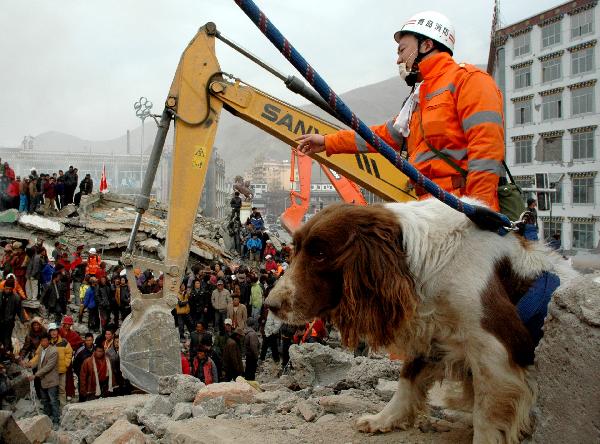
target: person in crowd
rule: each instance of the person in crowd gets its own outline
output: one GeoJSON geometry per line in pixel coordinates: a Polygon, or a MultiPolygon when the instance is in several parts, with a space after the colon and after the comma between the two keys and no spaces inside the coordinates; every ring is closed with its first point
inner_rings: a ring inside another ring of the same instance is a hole
{"type": "Polygon", "coordinates": [[[260,315],[261,310],[263,303],[263,288],[262,288],[258,278],[254,275],[251,279],[252,284],[251,287],[250,305],[251,307],[251,317],[256,320],[260,315]]]}
{"type": "Polygon", "coordinates": [[[26,291],[28,298],[34,300],[38,298],[39,282],[44,264],[42,260],[41,252],[35,248],[31,248],[31,256],[27,267],[26,274],[27,283],[26,284],[26,291]]]}
{"type": "Polygon", "coordinates": [[[282,369],[285,369],[288,363],[290,358],[289,353],[289,347],[293,344],[294,340],[294,336],[296,331],[295,327],[289,324],[283,323],[280,329],[281,343],[281,357],[282,369]]]}
{"type": "Polygon", "coordinates": [[[56,200],[56,205],[59,212],[65,205],[65,195],[64,178],[61,174],[63,170],[59,171],[59,176],[56,180],[55,188],[56,200]]]}
{"type": "Polygon", "coordinates": [[[113,302],[112,301],[113,297],[110,285],[108,284],[106,276],[98,278],[98,285],[96,291],[96,301],[100,318],[100,325],[103,331],[110,322],[111,318],[113,302]]]}
{"type": "MultiPolygon", "coordinates": [[[[85,360],[93,355],[94,349],[94,336],[91,332],[87,332],[84,337],[84,342],[77,350],[74,354],[73,363],[73,369],[74,373],[77,377],[79,384],[81,383],[81,369],[83,364],[85,360]]],[[[80,402],[84,401],[86,399],[80,397],[80,402]]],[[[79,390],[80,394],[82,392],[79,390]]]]}
{"type": "Polygon", "coordinates": [[[78,322],[81,323],[83,322],[83,315],[85,311],[84,301],[86,293],[89,287],[90,287],[89,282],[89,277],[85,276],[80,286],[79,287],[79,305],[78,322]]]}
{"type": "Polygon", "coordinates": [[[15,325],[15,318],[18,317],[21,322],[25,323],[25,317],[22,306],[21,299],[15,290],[16,282],[14,278],[9,278],[4,281],[4,286],[0,295],[0,345],[4,350],[5,352],[12,353],[13,349],[12,340],[12,335],[15,325]]]}
{"type": "Polygon", "coordinates": [[[245,329],[248,317],[247,312],[246,306],[240,303],[239,287],[237,286],[235,287],[237,294],[234,292],[232,303],[228,304],[227,311],[227,318],[232,320],[234,329],[239,327],[240,328],[245,329]]]}
{"type": "Polygon", "coordinates": [[[189,345],[190,352],[190,356],[193,358],[196,354],[196,352],[199,348],[201,344],[202,339],[206,333],[206,324],[201,320],[196,322],[194,331],[190,333],[190,347],[189,345]]]}
{"type": "MultiPolygon", "coordinates": [[[[74,322],[72,316],[68,315],[62,319],[62,326],[59,330],[59,336],[67,340],[73,352],[79,349],[84,342],[80,335],[72,329],[74,322]]],[[[75,389],[73,368],[70,361],[66,375],[66,384],[65,388],[67,401],[69,401],[75,396],[75,389]]]]}
{"type": "Polygon", "coordinates": [[[48,215],[54,213],[56,209],[56,185],[54,177],[50,177],[48,181],[44,185],[43,194],[44,192],[44,214],[48,215]]]}
{"type": "Polygon", "coordinates": [[[211,295],[208,291],[208,286],[207,282],[201,279],[195,278],[190,291],[190,297],[189,299],[191,316],[194,323],[202,322],[206,325],[209,319],[209,312],[211,304],[211,295]]]}
{"type": "Polygon", "coordinates": [[[266,255],[265,258],[265,269],[267,273],[276,273],[278,269],[278,265],[274,259],[272,255],[266,255]]]}
{"type": "Polygon", "coordinates": [[[239,220],[242,203],[242,200],[239,191],[235,191],[233,196],[230,202],[230,207],[232,208],[231,219],[233,219],[237,217],[239,220]]]}
{"type": "Polygon", "coordinates": [[[277,252],[271,240],[267,240],[265,244],[266,244],[264,251],[265,259],[269,255],[273,258],[275,258],[277,256],[277,252]]]}
{"type": "Polygon", "coordinates": [[[224,381],[234,381],[239,376],[243,375],[244,371],[241,348],[241,342],[244,336],[244,329],[238,328],[234,330],[226,341],[222,356],[224,377],[224,381]]]}
{"type": "Polygon", "coordinates": [[[24,343],[19,353],[21,359],[26,360],[30,360],[34,355],[36,351],[40,344],[40,340],[43,334],[48,332],[44,326],[43,327],[42,318],[38,317],[34,317],[30,322],[28,333],[25,337],[24,343]]]}
{"type": "Polygon", "coordinates": [[[223,327],[223,321],[226,317],[228,304],[231,302],[231,296],[229,290],[225,289],[223,280],[217,280],[217,288],[213,292],[211,296],[211,301],[212,307],[214,311],[214,325],[215,329],[221,330],[223,327]]]}
{"type": "Polygon", "coordinates": [[[96,345],[93,355],[86,359],[83,364],[81,370],[81,375],[79,391],[80,391],[80,399],[89,400],[113,396],[113,392],[116,387],[116,382],[111,363],[109,359],[105,354],[104,346],[102,344],[96,345]]]}
{"type": "Polygon", "coordinates": [[[127,276],[124,274],[118,277],[119,283],[115,290],[115,301],[117,305],[118,311],[122,321],[131,313],[131,293],[128,285],[128,281],[127,276]]]}
{"type": "Polygon", "coordinates": [[[247,322],[247,325],[244,332],[244,343],[245,357],[246,359],[244,377],[248,380],[255,380],[258,361],[260,353],[260,344],[257,332],[254,329],[256,323],[254,319],[250,318],[247,322]]]}
{"type": "Polygon", "coordinates": [[[69,204],[73,203],[74,194],[78,183],[78,176],[76,171],[73,166],[69,166],[69,169],[65,172],[64,176],[65,198],[65,204],[69,204]]]}
{"type": "Polygon", "coordinates": [[[24,213],[28,212],[29,208],[29,187],[31,180],[28,176],[21,181],[19,188],[19,212],[24,213]]]}
{"type": "Polygon", "coordinates": [[[86,275],[86,265],[83,260],[82,253],[85,245],[78,245],[75,251],[72,256],[70,265],[71,269],[71,279],[73,283],[73,293],[76,298],[80,295],[80,288],[83,281],[86,275]]]}
{"type": "Polygon", "coordinates": [[[41,276],[41,286],[42,294],[50,284],[54,275],[56,271],[55,262],[54,258],[51,256],[47,258],[47,262],[42,269],[41,276]]]}
{"type": "Polygon", "coordinates": [[[29,202],[28,213],[33,214],[37,209],[40,194],[38,191],[37,185],[38,179],[36,175],[35,177],[31,173],[28,184],[28,204],[29,202]]]}
{"type": "Polygon", "coordinates": [[[246,245],[250,262],[253,266],[257,266],[260,261],[260,256],[262,248],[262,241],[258,237],[258,232],[252,232],[250,239],[247,240],[246,245]]]}
{"type": "Polygon", "coordinates": [[[527,201],[527,207],[526,211],[530,213],[531,213],[533,224],[538,230],[538,225],[537,204],[537,200],[534,198],[528,198],[527,201]]]}
{"type": "Polygon", "coordinates": [[[216,364],[210,356],[210,348],[202,344],[196,351],[191,368],[191,374],[207,385],[219,382],[218,371],[216,364]]]}
{"type": "Polygon", "coordinates": [[[315,317],[312,321],[306,324],[306,328],[301,341],[303,343],[316,343],[314,342],[323,343],[327,339],[328,333],[323,322],[320,318],[315,317]]]}
{"type": "Polygon", "coordinates": [[[40,391],[43,408],[46,415],[50,417],[55,428],[59,426],[60,416],[59,387],[60,381],[58,367],[59,363],[57,347],[50,343],[50,336],[47,332],[41,335],[40,344],[36,353],[38,365],[36,371],[29,377],[30,381],[37,379],[40,381],[40,391]]]}
{"type": "Polygon", "coordinates": [[[96,277],[99,268],[102,261],[101,258],[97,253],[97,249],[93,247],[88,250],[88,258],[86,264],[86,275],[96,277]]]}
{"type": "Polygon", "coordinates": [[[266,359],[266,355],[269,348],[271,349],[271,352],[274,362],[279,363],[280,359],[279,354],[279,333],[282,323],[282,321],[278,318],[269,310],[266,317],[266,321],[264,327],[264,334],[260,356],[260,360],[263,361],[266,359]]]}
{"type": "Polygon", "coordinates": [[[27,283],[26,274],[27,268],[30,258],[26,255],[23,244],[17,241],[12,244],[12,251],[11,264],[12,272],[15,276],[17,282],[22,289],[26,290],[26,281],[27,283]]]}
{"type": "Polygon", "coordinates": [[[175,308],[176,310],[177,323],[179,332],[180,340],[185,340],[185,327],[187,327],[190,335],[194,329],[190,315],[190,302],[189,300],[190,296],[184,281],[180,285],[177,304],[175,308]]]}
{"type": "Polygon", "coordinates": [[[60,325],[62,317],[66,312],[67,305],[66,294],[66,288],[62,280],[62,273],[55,271],[49,284],[45,289],[40,300],[41,304],[44,305],[50,316],[54,316],[55,322],[60,325]]]}
{"type": "MultiPolygon", "coordinates": [[[[67,369],[71,364],[73,351],[68,341],[59,335],[59,329],[57,324],[52,323],[48,325],[48,332],[50,336],[50,344],[56,348],[57,354],[57,368],[59,380],[58,396],[61,408],[66,404],[66,377],[67,369]]],[[[36,352],[36,354],[29,364],[30,367],[39,367],[39,360],[41,355],[36,352]]]]}
{"type": "Polygon", "coordinates": [[[96,294],[98,286],[96,277],[89,277],[89,286],[86,290],[84,298],[83,303],[84,310],[88,309],[88,329],[92,331],[98,331],[99,324],[99,320],[98,307],[96,301],[96,294]]]}

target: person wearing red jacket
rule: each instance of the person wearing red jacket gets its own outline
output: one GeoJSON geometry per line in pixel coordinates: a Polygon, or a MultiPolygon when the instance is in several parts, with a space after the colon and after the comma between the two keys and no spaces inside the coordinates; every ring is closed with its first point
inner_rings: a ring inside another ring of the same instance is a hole
{"type": "MultiPolygon", "coordinates": [[[[452,57],[455,40],[454,28],[446,16],[430,10],[411,17],[394,36],[398,49],[398,63],[400,75],[412,89],[399,114],[384,124],[370,128],[397,152],[407,152],[410,163],[444,190],[456,195],[476,198],[495,210],[499,209],[497,191],[500,178],[505,180],[504,159],[503,100],[497,85],[489,75],[472,65],[456,63],[452,57]]],[[[328,156],[340,153],[364,153],[377,151],[352,130],[342,130],[329,135],[307,134],[297,139],[301,153],[312,154],[325,151],[328,156]]],[[[417,196],[421,199],[430,197],[425,189],[413,183],[417,196]]]]}
{"type": "Polygon", "coordinates": [[[272,271],[276,273],[278,268],[278,266],[276,262],[271,255],[267,255],[265,258],[266,260],[265,265],[265,269],[267,273],[271,272],[272,271]]]}
{"type": "Polygon", "coordinates": [[[266,242],[266,246],[264,251],[265,259],[267,255],[272,255],[270,256],[274,257],[277,255],[277,252],[274,246],[273,245],[271,240],[267,240],[266,242]]]}
{"type": "Polygon", "coordinates": [[[18,177],[11,181],[6,190],[6,194],[7,196],[10,208],[19,209],[19,199],[20,191],[21,179],[22,178],[18,177]]]}
{"type": "MultiPolygon", "coordinates": [[[[74,322],[71,316],[68,315],[63,317],[62,326],[59,330],[60,337],[66,339],[75,353],[84,342],[80,335],[72,329],[72,328],[74,322]]],[[[66,373],[66,383],[65,388],[67,400],[68,401],[75,396],[75,387],[73,375],[73,369],[72,365],[69,365],[66,373]]]]}

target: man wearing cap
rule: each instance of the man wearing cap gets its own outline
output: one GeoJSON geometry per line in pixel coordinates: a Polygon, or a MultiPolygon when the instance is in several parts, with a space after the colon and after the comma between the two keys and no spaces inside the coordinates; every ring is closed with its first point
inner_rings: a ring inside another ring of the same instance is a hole
{"type": "MultiPolygon", "coordinates": [[[[71,315],[66,315],[62,321],[62,326],[59,330],[59,335],[69,343],[73,352],[79,349],[84,342],[80,335],[72,329],[74,321],[71,315]]],[[[73,376],[73,369],[70,361],[66,373],[66,386],[65,386],[67,401],[75,395],[75,388],[73,376]]]]}
{"type": "Polygon", "coordinates": [[[22,323],[26,322],[21,303],[21,299],[15,290],[16,283],[14,278],[9,278],[4,282],[4,286],[0,295],[0,346],[3,347],[6,352],[12,352],[12,333],[15,326],[15,317],[19,317],[22,323]]]}
{"type": "Polygon", "coordinates": [[[212,293],[211,298],[211,302],[214,312],[214,325],[215,329],[222,330],[223,326],[222,325],[223,320],[226,318],[228,304],[232,301],[231,296],[229,290],[224,288],[224,284],[223,280],[217,280],[217,287],[212,293]]]}
{"type": "Polygon", "coordinates": [[[21,359],[28,360],[32,358],[40,344],[40,340],[42,335],[48,331],[45,328],[42,323],[42,319],[39,317],[35,317],[31,320],[28,333],[25,338],[23,346],[20,351],[20,355],[21,359]]]}
{"type": "Polygon", "coordinates": [[[278,266],[276,262],[271,255],[267,255],[265,258],[266,262],[265,263],[265,269],[267,273],[272,272],[277,272],[278,266]]]}
{"type": "MultiPolygon", "coordinates": [[[[454,28],[448,18],[438,12],[426,11],[412,17],[393,35],[397,44],[399,75],[413,89],[398,114],[383,125],[372,127],[373,131],[398,152],[407,152],[410,163],[444,190],[459,196],[470,196],[478,199],[498,211],[497,190],[500,178],[505,179],[505,172],[502,163],[504,155],[503,106],[502,96],[493,79],[486,73],[472,65],[456,63],[452,57],[455,41],[454,28]]],[[[308,155],[325,151],[328,156],[339,153],[364,153],[377,151],[353,131],[344,130],[328,135],[308,134],[298,138],[300,151],[308,155]]],[[[425,189],[414,183],[416,193],[420,199],[429,197],[425,189]]]]}

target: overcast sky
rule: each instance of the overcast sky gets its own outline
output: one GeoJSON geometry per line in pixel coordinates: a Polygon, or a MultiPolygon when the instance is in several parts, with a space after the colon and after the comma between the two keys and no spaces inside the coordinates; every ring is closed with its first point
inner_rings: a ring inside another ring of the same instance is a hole
{"type": "MultiPolygon", "coordinates": [[[[0,146],[17,146],[25,135],[35,135],[52,130],[68,133],[85,139],[100,140],[114,138],[139,125],[132,105],[142,94],[155,103],[154,112],[160,113],[181,53],[201,25],[213,20],[224,35],[239,43],[285,73],[297,74],[232,0],[0,0],[0,56],[2,60],[0,72],[0,146]]],[[[396,76],[396,48],[392,35],[408,17],[424,9],[435,9],[447,15],[455,24],[457,37],[456,60],[477,63],[487,63],[493,0],[430,1],[408,0],[304,0],[300,1],[256,0],[257,4],[280,30],[338,93],[396,76]]],[[[279,81],[218,41],[217,54],[222,69],[281,98],[296,103],[304,102],[286,91],[279,81]]],[[[562,3],[555,0],[503,0],[501,18],[505,26],[562,3]]]]}

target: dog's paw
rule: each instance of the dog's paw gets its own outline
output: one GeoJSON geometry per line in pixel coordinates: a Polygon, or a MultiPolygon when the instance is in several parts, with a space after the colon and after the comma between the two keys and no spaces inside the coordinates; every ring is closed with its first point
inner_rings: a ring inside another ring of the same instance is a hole
{"type": "Polygon", "coordinates": [[[380,414],[374,415],[365,415],[358,419],[356,423],[356,426],[359,431],[367,433],[389,432],[396,428],[405,428],[400,423],[392,417],[385,415],[380,414]]]}

